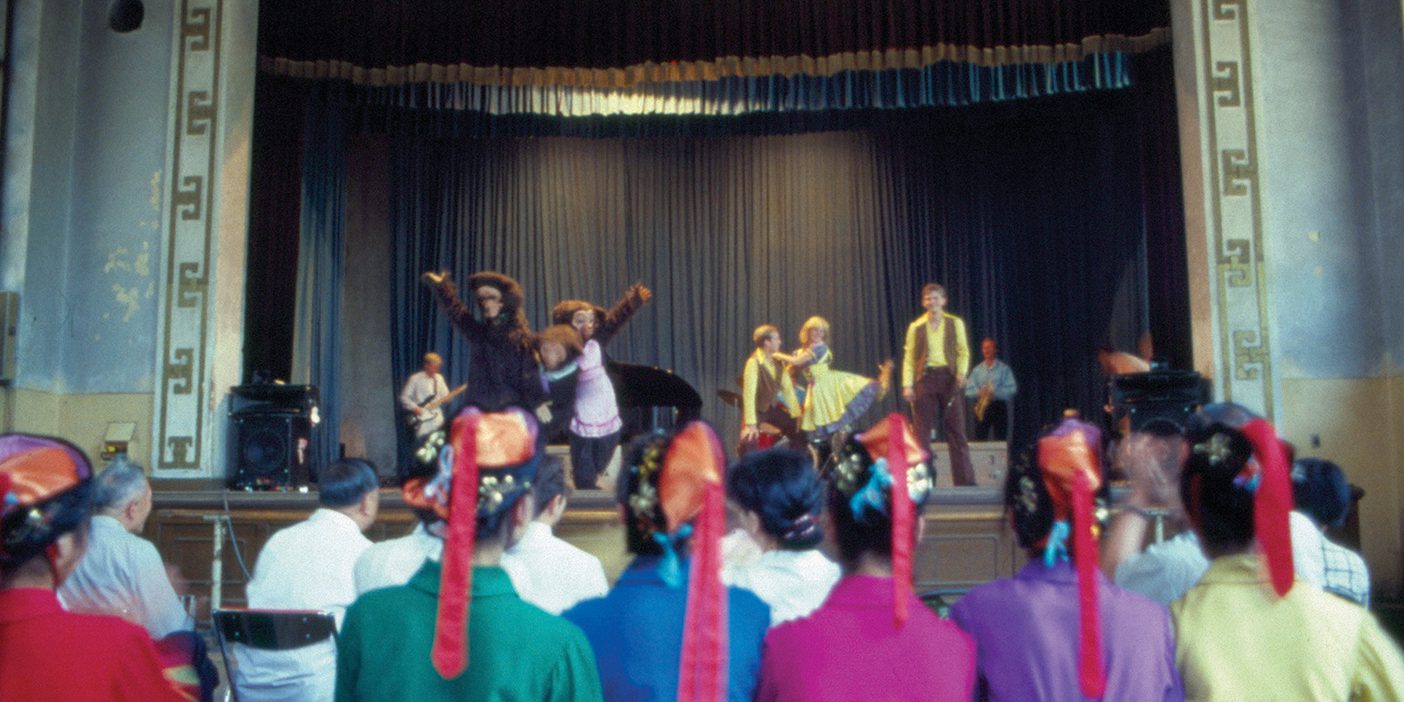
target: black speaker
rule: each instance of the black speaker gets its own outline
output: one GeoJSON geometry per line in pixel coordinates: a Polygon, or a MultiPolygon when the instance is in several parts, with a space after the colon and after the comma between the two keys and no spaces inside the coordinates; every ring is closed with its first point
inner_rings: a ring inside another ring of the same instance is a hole
{"type": "Polygon", "coordinates": [[[229,480],[230,488],[238,490],[284,490],[305,485],[308,481],[307,454],[310,425],[307,416],[298,413],[256,407],[234,413],[231,417],[234,436],[234,451],[229,480]]]}
{"type": "Polygon", "coordinates": [[[1184,426],[1185,421],[1207,397],[1201,377],[1197,372],[1170,370],[1152,370],[1151,372],[1119,375],[1112,380],[1112,401],[1118,412],[1129,415],[1131,430],[1137,430],[1154,420],[1161,419],[1169,421],[1180,427],[1184,426]]]}

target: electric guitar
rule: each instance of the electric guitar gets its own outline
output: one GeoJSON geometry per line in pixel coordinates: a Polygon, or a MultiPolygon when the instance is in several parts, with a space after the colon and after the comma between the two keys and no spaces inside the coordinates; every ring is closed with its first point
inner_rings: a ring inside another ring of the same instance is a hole
{"type": "Polygon", "coordinates": [[[444,396],[436,398],[429,398],[419,405],[422,411],[420,414],[406,413],[406,422],[411,430],[417,430],[424,423],[432,419],[436,411],[442,406],[464,392],[468,384],[463,384],[454,389],[444,396]]]}

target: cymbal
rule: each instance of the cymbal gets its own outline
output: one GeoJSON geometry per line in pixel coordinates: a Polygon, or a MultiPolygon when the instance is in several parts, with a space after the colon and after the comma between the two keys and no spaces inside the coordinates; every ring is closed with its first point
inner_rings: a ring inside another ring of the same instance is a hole
{"type": "Polygon", "coordinates": [[[734,407],[740,407],[741,403],[741,398],[739,394],[730,390],[721,389],[717,391],[718,397],[725,403],[734,407]]]}

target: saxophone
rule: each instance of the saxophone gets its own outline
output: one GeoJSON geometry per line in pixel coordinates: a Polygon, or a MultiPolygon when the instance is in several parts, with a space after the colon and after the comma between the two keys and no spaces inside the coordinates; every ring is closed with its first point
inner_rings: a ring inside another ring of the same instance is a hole
{"type": "Polygon", "coordinates": [[[986,413],[993,399],[993,388],[989,385],[983,385],[980,390],[979,396],[973,410],[975,417],[977,421],[983,421],[986,413]]]}

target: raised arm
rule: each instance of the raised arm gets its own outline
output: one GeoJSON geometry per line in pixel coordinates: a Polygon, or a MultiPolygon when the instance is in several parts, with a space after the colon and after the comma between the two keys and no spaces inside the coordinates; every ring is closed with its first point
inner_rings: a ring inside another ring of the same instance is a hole
{"type": "Polygon", "coordinates": [[[814,354],[808,349],[799,349],[793,354],[786,354],[778,351],[772,354],[772,358],[797,369],[806,367],[814,362],[816,358],[814,354]]]}
{"type": "Polygon", "coordinates": [[[605,314],[604,319],[600,320],[592,338],[598,341],[603,347],[618,331],[652,296],[651,290],[638,281],[628,288],[621,299],[605,314]]]}
{"type": "Polygon", "coordinates": [[[487,324],[476,319],[472,310],[459,297],[456,286],[447,272],[426,272],[421,275],[421,281],[432,289],[438,298],[440,306],[451,322],[468,340],[476,342],[482,340],[487,330],[487,324]]]}

